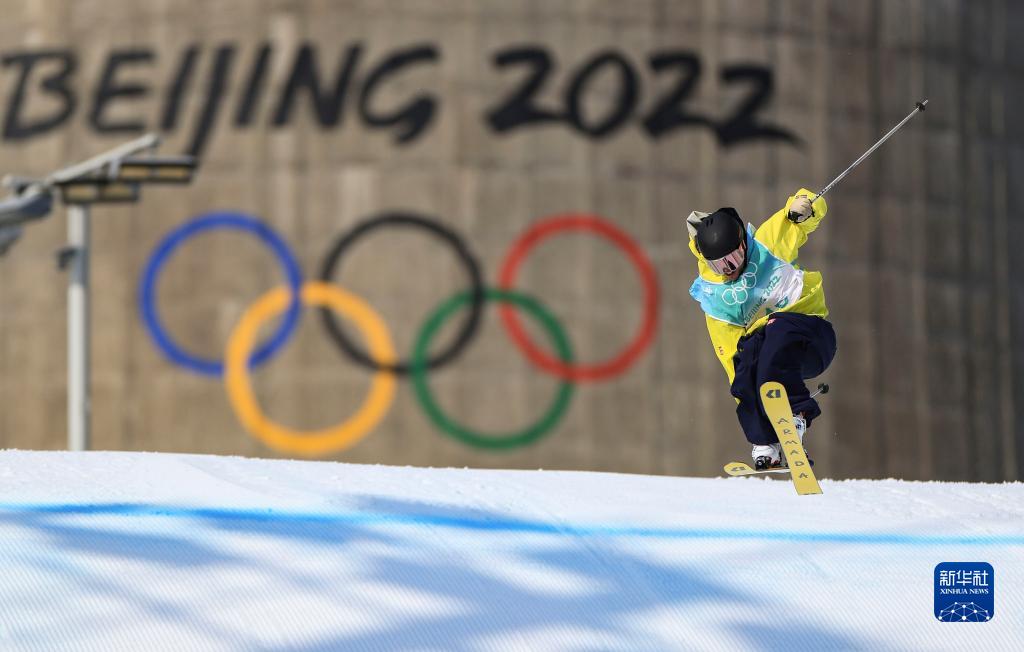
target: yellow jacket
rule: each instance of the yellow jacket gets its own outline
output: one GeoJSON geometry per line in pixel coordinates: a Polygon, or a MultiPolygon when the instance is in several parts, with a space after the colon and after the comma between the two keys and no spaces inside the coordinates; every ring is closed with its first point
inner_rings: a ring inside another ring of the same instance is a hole
{"type": "MultiPolygon", "coordinates": [[[[787,200],[786,205],[758,227],[753,237],[774,256],[787,263],[795,263],[799,249],[807,240],[807,236],[817,228],[827,212],[827,206],[824,199],[820,198],[813,203],[813,216],[801,223],[795,223],[787,218],[790,205],[799,194],[813,198],[815,193],[804,188],[787,200]]],[[[731,386],[734,376],[733,358],[740,338],[757,330],[767,324],[770,314],[765,314],[745,327],[726,322],[706,314],[706,323],[716,355],[726,371],[731,386]]],[[[828,314],[824,296],[821,273],[814,271],[803,271],[803,288],[797,300],[775,311],[795,312],[825,318],[828,314]]],[[[698,251],[691,231],[690,250],[697,258],[700,278],[713,284],[729,283],[724,277],[713,272],[698,251]]]]}

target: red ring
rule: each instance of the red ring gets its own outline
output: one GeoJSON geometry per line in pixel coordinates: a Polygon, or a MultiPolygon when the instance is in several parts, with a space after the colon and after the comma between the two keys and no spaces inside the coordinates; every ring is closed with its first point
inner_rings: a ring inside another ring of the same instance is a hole
{"type": "Polygon", "coordinates": [[[606,362],[588,365],[566,364],[549,355],[531,342],[519,320],[514,307],[503,305],[499,308],[503,324],[513,340],[533,364],[564,380],[581,381],[594,381],[606,379],[622,373],[635,362],[652,341],[657,325],[659,294],[656,272],[641,248],[625,233],[604,219],[588,214],[564,214],[550,217],[535,223],[513,244],[506,257],[500,272],[499,287],[504,290],[511,290],[521,263],[532,248],[546,238],[560,232],[580,230],[591,232],[608,240],[626,254],[639,271],[644,293],[644,311],[642,323],[633,341],[619,354],[606,362]]]}

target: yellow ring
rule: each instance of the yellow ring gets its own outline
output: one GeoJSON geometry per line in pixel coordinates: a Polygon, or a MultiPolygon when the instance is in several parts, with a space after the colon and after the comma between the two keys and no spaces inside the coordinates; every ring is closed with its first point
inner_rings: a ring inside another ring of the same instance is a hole
{"type": "MultiPolygon", "coordinates": [[[[384,417],[393,401],[396,388],[396,378],[392,372],[384,370],[374,374],[366,400],[352,417],[340,425],[320,430],[300,431],[287,428],[271,420],[262,412],[251,386],[247,365],[259,328],[264,322],[285,311],[290,303],[290,289],[281,286],[260,297],[244,314],[233,330],[227,343],[224,378],[229,401],[244,428],[272,448],[291,453],[313,456],[340,451],[352,446],[371,431],[384,417]]],[[[382,318],[362,299],[335,286],[323,282],[311,281],[303,284],[301,291],[301,302],[307,305],[326,306],[352,321],[363,332],[370,356],[380,364],[392,365],[397,358],[390,335],[382,318]]]]}

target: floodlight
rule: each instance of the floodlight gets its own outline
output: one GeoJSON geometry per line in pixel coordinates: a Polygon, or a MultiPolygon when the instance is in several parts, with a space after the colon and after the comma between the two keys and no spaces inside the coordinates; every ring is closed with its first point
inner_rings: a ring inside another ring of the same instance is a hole
{"type": "MultiPolygon", "coordinates": [[[[60,185],[80,178],[89,176],[98,177],[111,166],[115,167],[126,159],[143,151],[153,149],[161,143],[159,137],[153,133],[124,144],[80,163],[59,170],[51,174],[45,181],[50,185],[60,185]]],[[[106,178],[111,178],[108,173],[106,178]]]]}
{"type": "Polygon", "coordinates": [[[21,236],[21,223],[50,214],[54,193],[58,190],[68,212],[68,244],[58,252],[58,264],[69,272],[68,303],[68,445],[70,450],[86,450],[89,446],[90,412],[89,289],[90,211],[91,204],[136,202],[140,199],[142,183],[186,184],[192,180],[197,163],[194,156],[157,157],[152,153],[161,141],[156,134],[148,134],[87,160],[58,170],[41,180],[10,176],[4,178],[4,185],[15,193],[0,202],[0,256],[21,236]]]}
{"type": "Polygon", "coordinates": [[[67,204],[85,204],[135,202],[140,198],[140,183],[130,183],[115,181],[81,179],[58,186],[60,190],[62,199],[67,204]]]}
{"type": "Polygon", "coordinates": [[[192,156],[175,156],[173,157],[133,157],[125,159],[119,163],[113,178],[120,181],[132,181],[156,183],[189,183],[192,179],[196,166],[196,159],[192,156]]]}

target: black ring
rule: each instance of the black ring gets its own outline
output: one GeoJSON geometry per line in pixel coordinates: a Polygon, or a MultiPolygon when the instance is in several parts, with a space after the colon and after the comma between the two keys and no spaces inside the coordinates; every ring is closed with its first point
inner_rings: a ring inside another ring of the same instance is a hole
{"type": "MultiPolygon", "coordinates": [[[[343,254],[357,239],[375,229],[387,226],[418,227],[451,245],[468,271],[471,284],[472,299],[469,312],[452,344],[446,349],[426,362],[427,369],[432,370],[453,361],[460,353],[477,331],[485,300],[485,289],[480,267],[462,239],[454,231],[434,220],[415,214],[403,212],[388,212],[364,221],[339,237],[325,259],[320,276],[321,280],[330,283],[343,254]]],[[[327,308],[320,308],[322,320],[329,334],[341,349],[357,363],[369,369],[387,371],[406,376],[411,370],[411,361],[400,361],[393,365],[381,365],[372,359],[346,336],[334,312],[327,308]]]]}

